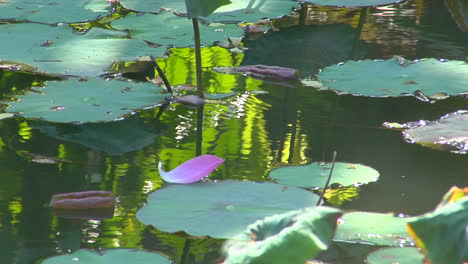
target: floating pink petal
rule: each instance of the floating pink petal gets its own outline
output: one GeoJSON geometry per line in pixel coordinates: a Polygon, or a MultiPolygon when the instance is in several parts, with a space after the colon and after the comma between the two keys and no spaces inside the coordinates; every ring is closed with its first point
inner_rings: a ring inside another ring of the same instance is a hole
{"type": "Polygon", "coordinates": [[[159,162],[158,169],[161,176],[165,181],[173,183],[191,183],[196,182],[200,180],[209,174],[224,162],[224,160],[216,156],[212,155],[202,155],[187,161],[179,166],[173,170],[169,172],[162,170],[162,164],[163,163],[159,162]]]}

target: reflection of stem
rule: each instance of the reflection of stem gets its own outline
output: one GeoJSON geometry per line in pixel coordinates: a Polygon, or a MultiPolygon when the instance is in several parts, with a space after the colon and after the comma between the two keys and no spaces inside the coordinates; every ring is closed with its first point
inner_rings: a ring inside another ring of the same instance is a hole
{"type": "Polygon", "coordinates": [[[362,30],[363,26],[365,23],[367,15],[367,12],[368,8],[366,7],[361,9],[360,17],[358,25],[356,34],[354,39],[351,51],[349,58],[351,59],[355,59],[357,50],[359,45],[360,37],[362,30]]]}
{"type": "Polygon", "coordinates": [[[188,237],[185,241],[183,251],[179,261],[180,264],[188,264],[189,262],[189,256],[190,244],[190,240],[188,237]]]}
{"type": "Polygon", "coordinates": [[[290,165],[293,161],[295,145],[297,129],[297,118],[298,120],[297,111],[297,106],[299,105],[293,102],[297,102],[298,96],[298,91],[297,87],[295,90],[293,87],[293,101],[292,105],[294,117],[292,118],[291,129],[290,147],[289,152],[288,162],[290,165]]]}
{"type": "Polygon", "coordinates": [[[203,105],[197,109],[197,120],[196,139],[196,156],[200,156],[202,153],[202,147],[203,135],[202,137],[203,125],[204,107],[203,105]]]}
{"type": "Polygon", "coordinates": [[[309,10],[309,6],[308,5],[302,4],[300,9],[299,12],[299,25],[304,26],[302,25],[307,25],[308,21],[309,10]]]}
{"type": "Polygon", "coordinates": [[[196,18],[192,18],[193,27],[195,40],[195,46],[196,66],[196,70],[197,88],[197,92],[199,97],[204,98],[203,86],[202,73],[202,68],[201,51],[201,47],[200,34],[198,18],[194,17],[196,18]]]}
{"type": "Polygon", "coordinates": [[[89,150],[87,154],[88,154],[88,165],[86,181],[86,189],[88,189],[93,182],[92,181],[92,177],[99,174],[97,164],[100,164],[101,160],[101,152],[94,150],[89,150]]]}
{"type": "Polygon", "coordinates": [[[163,81],[165,85],[168,92],[172,94],[172,89],[170,84],[166,76],[163,71],[159,66],[157,62],[154,58],[153,56],[150,56],[151,59],[154,63],[156,69],[159,75],[163,81]]]}
{"type": "Polygon", "coordinates": [[[337,154],[335,150],[333,153],[332,164],[332,166],[328,177],[324,187],[321,193],[318,201],[316,205],[319,207],[323,199],[325,193],[328,188],[328,186],[330,182],[334,168],[335,164],[336,156],[337,154]]]}

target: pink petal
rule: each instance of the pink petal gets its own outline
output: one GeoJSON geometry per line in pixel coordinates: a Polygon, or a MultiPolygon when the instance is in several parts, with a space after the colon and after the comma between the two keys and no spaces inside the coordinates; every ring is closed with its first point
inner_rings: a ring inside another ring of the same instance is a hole
{"type": "Polygon", "coordinates": [[[158,167],[159,172],[161,176],[165,181],[173,183],[191,183],[199,181],[210,173],[225,161],[217,156],[211,155],[202,155],[185,162],[180,165],[172,171],[168,172],[162,170],[162,164],[163,163],[159,162],[158,167]]]}

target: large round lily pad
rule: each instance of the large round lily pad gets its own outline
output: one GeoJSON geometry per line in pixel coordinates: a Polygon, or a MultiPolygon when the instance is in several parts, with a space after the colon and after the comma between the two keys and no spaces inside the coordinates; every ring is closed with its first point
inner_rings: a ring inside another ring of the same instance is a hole
{"type": "MultiPolygon", "coordinates": [[[[124,18],[115,21],[110,25],[114,28],[122,30],[129,30],[130,36],[162,45],[173,45],[177,47],[184,47],[194,45],[193,27],[192,22],[185,17],[176,16],[171,12],[162,12],[158,14],[153,14],[149,13],[141,15],[133,14],[129,14],[124,18]]],[[[225,41],[230,37],[239,37],[243,35],[243,29],[234,24],[228,24],[212,23],[209,25],[201,24],[200,26],[202,45],[211,45],[216,41],[225,41]]]]}
{"type": "Polygon", "coordinates": [[[366,260],[366,263],[371,264],[396,264],[394,263],[403,264],[423,264],[423,260],[424,258],[417,248],[411,247],[390,247],[388,248],[384,248],[376,250],[369,254],[366,260]]]}
{"type": "Polygon", "coordinates": [[[348,7],[365,7],[378,6],[396,4],[396,3],[404,1],[405,0],[306,0],[302,2],[309,3],[327,6],[348,7]]]}
{"type": "Polygon", "coordinates": [[[89,264],[122,264],[135,263],[170,264],[170,260],[156,253],[133,249],[112,249],[102,250],[98,252],[85,249],[80,249],[71,254],[55,256],[47,259],[41,262],[43,264],[64,264],[73,263],[82,264],[80,263],[89,264]]]}
{"type": "MultiPolygon", "coordinates": [[[[314,162],[308,165],[302,166],[290,166],[278,168],[273,170],[269,173],[269,177],[275,180],[279,183],[289,185],[300,187],[323,187],[325,184],[329,175],[332,164],[327,164],[314,162]]],[[[337,183],[343,186],[347,186],[363,184],[376,181],[379,177],[379,173],[371,167],[359,164],[336,162],[330,183],[337,183]]]]}
{"type": "Polygon", "coordinates": [[[443,117],[439,121],[425,122],[418,122],[418,126],[408,129],[403,132],[404,137],[410,142],[414,142],[421,145],[435,149],[446,150],[461,154],[466,154],[468,150],[468,111],[457,111],[459,112],[452,113],[443,117]]]}
{"type": "Polygon", "coordinates": [[[468,63],[461,61],[441,61],[434,59],[425,59],[415,62],[407,61],[400,57],[395,57],[386,61],[376,60],[349,61],[343,64],[326,67],[317,76],[319,81],[331,89],[356,95],[369,96],[396,96],[412,94],[418,90],[426,96],[431,96],[442,93],[450,95],[458,95],[468,92],[468,63]]]}
{"type": "Polygon", "coordinates": [[[344,215],[339,223],[334,239],[336,241],[355,243],[367,243],[383,246],[409,246],[413,244],[405,228],[405,225],[409,218],[402,218],[393,216],[393,214],[387,214],[363,212],[352,212],[344,214],[344,215]]]}
{"type": "Polygon", "coordinates": [[[188,185],[168,185],[150,194],[147,204],[137,212],[137,218],[145,224],[150,224],[163,231],[174,232],[182,230],[191,235],[200,236],[210,236],[216,238],[229,238],[243,231],[246,226],[267,216],[301,208],[314,206],[319,198],[312,193],[292,186],[287,188],[282,185],[272,183],[240,182],[226,180],[227,181],[197,183],[188,185]]]}
{"type": "Polygon", "coordinates": [[[30,20],[35,22],[52,23],[65,22],[67,23],[91,20],[110,14],[111,10],[110,4],[104,0],[59,1],[49,0],[11,0],[9,1],[1,1],[0,6],[1,10],[0,19],[30,20]]]}
{"type": "Polygon", "coordinates": [[[2,44],[0,51],[0,61],[12,61],[27,64],[34,67],[43,72],[60,74],[75,75],[86,77],[99,75],[115,61],[126,61],[133,60],[141,56],[152,55],[156,57],[161,55],[166,51],[166,47],[152,48],[143,40],[127,38],[127,33],[121,31],[93,28],[85,34],[74,34],[72,28],[66,25],[54,27],[41,24],[24,23],[20,24],[11,24],[0,27],[0,37],[2,44]]]}
{"type": "MultiPolygon", "coordinates": [[[[225,5],[217,9],[209,16],[206,19],[213,21],[222,21],[253,22],[263,18],[274,18],[291,13],[292,8],[298,6],[298,2],[291,0],[273,0],[263,1],[241,0],[231,0],[232,4],[225,5]]],[[[146,12],[158,12],[160,8],[167,8],[179,12],[186,13],[185,0],[163,0],[155,1],[129,0],[120,0],[120,1],[124,7],[134,10],[146,12]]]]}
{"type": "Polygon", "coordinates": [[[115,80],[111,81],[107,81],[96,78],[92,78],[87,81],[81,81],[74,79],[58,82],[47,82],[47,87],[43,88],[38,87],[24,95],[18,97],[18,101],[9,102],[6,112],[17,113],[26,118],[41,119],[52,122],[72,122],[76,123],[110,121],[122,119],[126,115],[134,114],[134,110],[151,107],[155,107],[163,101],[167,95],[162,93],[164,89],[160,87],[156,87],[151,83],[134,83],[115,80]]]}

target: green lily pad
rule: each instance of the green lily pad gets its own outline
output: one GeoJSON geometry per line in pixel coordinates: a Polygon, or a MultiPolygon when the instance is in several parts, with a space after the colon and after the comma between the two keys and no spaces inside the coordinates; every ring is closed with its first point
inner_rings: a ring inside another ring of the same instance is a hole
{"type": "Polygon", "coordinates": [[[405,228],[405,225],[409,218],[394,217],[393,214],[387,214],[363,212],[351,212],[345,214],[342,218],[341,223],[339,223],[337,231],[334,238],[335,241],[354,243],[366,243],[383,246],[411,246],[412,242],[405,228]]]}
{"type": "MultiPolygon", "coordinates": [[[[269,173],[269,177],[273,179],[278,183],[283,184],[300,187],[324,187],[331,169],[331,164],[318,163],[316,162],[303,166],[290,166],[274,169],[269,173]]],[[[330,183],[337,183],[343,186],[347,186],[363,184],[376,181],[379,177],[379,173],[371,167],[359,164],[336,162],[332,177],[330,183]]]]}
{"type": "Polygon", "coordinates": [[[93,264],[91,263],[100,264],[116,264],[139,263],[168,264],[172,262],[165,257],[161,256],[160,254],[134,249],[112,249],[102,250],[98,252],[85,249],[80,249],[71,254],[56,256],[48,258],[41,262],[43,264],[63,264],[74,263],[81,264],[79,263],[93,264]]]}
{"type": "Polygon", "coordinates": [[[57,23],[62,22],[66,23],[79,22],[97,19],[98,18],[110,14],[111,8],[107,1],[99,0],[69,1],[39,0],[15,0],[13,1],[3,1],[0,3],[2,11],[0,15],[0,19],[28,20],[30,21],[46,23],[57,23]]]}
{"type": "Polygon", "coordinates": [[[408,230],[417,243],[431,263],[464,263],[468,258],[467,227],[468,227],[468,195],[456,201],[438,208],[434,211],[412,219],[407,223],[408,230]]]}
{"type": "Polygon", "coordinates": [[[71,80],[59,82],[47,82],[47,88],[35,88],[40,93],[31,91],[24,95],[16,97],[20,100],[6,103],[10,106],[5,111],[11,113],[17,113],[26,118],[41,119],[52,122],[68,123],[71,122],[77,123],[92,122],[113,121],[122,119],[124,116],[133,114],[135,110],[144,108],[155,107],[165,99],[166,95],[160,93],[165,90],[160,87],[156,87],[151,83],[135,83],[119,81],[118,80],[108,81],[96,78],[92,78],[87,81],[71,80]]]}
{"type": "Polygon", "coordinates": [[[78,143],[95,150],[104,152],[111,156],[120,155],[132,151],[139,150],[152,143],[157,135],[148,131],[145,128],[145,124],[143,120],[137,116],[116,122],[100,123],[90,123],[78,125],[58,126],[49,123],[36,125],[31,125],[31,128],[38,129],[43,133],[61,140],[78,143]]]}
{"type": "Polygon", "coordinates": [[[224,5],[231,4],[231,0],[188,0],[190,1],[185,1],[187,11],[189,18],[201,17],[205,17],[210,15],[211,14],[218,8],[224,5]]]}
{"type": "MultiPolygon", "coordinates": [[[[231,0],[232,3],[227,5],[221,6],[206,18],[211,21],[222,21],[253,22],[263,18],[274,18],[291,13],[292,8],[298,6],[298,2],[291,0],[274,0],[262,1],[240,0],[231,0]]],[[[130,9],[145,12],[158,12],[160,8],[164,8],[183,13],[187,13],[185,2],[185,0],[162,0],[154,1],[128,0],[120,0],[123,6],[130,9]],[[141,3],[143,2],[152,2],[150,3],[141,3]]]]}
{"type": "Polygon", "coordinates": [[[315,207],[302,210],[297,210],[267,217],[248,226],[245,231],[225,243],[224,250],[227,256],[224,263],[231,264],[266,263],[272,264],[295,263],[304,263],[309,259],[315,256],[321,251],[327,249],[335,232],[336,224],[336,219],[341,215],[340,211],[334,208],[326,207],[315,207]]]}
{"type": "Polygon", "coordinates": [[[466,154],[468,150],[468,135],[467,131],[468,127],[468,111],[464,111],[460,111],[449,114],[436,121],[422,121],[415,123],[402,124],[403,127],[410,127],[403,132],[405,139],[409,142],[418,144],[435,149],[452,151],[453,153],[466,154]]]}
{"type": "Polygon", "coordinates": [[[2,39],[2,49],[0,49],[0,64],[4,61],[13,61],[30,65],[43,72],[71,75],[77,75],[85,77],[94,76],[101,74],[111,65],[113,61],[128,61],[144,55],[152,55],[156,57],[162,55],[167,49],[163,47],[151,48],[144,40],[132,39],[127,38],[127,33],[119,31],[97,28],[93,28],[85,34],[74,34],[72,28],[66,25],[54,27],[42,24],[22,23],[20,24],[10,24],[6,26],[0,27],[0,39],[2,39]]]}
{"type": "Polygon", "coordinates": [[[391,247],[387,248],[383,248],[372,252],[366,259],[366,263],[373,264],[396,264],[394,263],[403,264],[423,264],[423,260],[424,258],[417,248],[411,247],[391,247]]]}
{"type": "Polygon", "coordinates": [[[403,1],[405,0],[305,0],[301,2],[316,4],[317,5],[331,6],[344,7],[365,7],[378,6],[395,4],[403,1]]]}
{"type": "Polygon", "coordinates": [[[293,187],[285,188],[281,185],[272,183],[240,182],[226,180],[226,181],[198,183],[186,185],[169,185],[149,195],[147,204],[137,212],[137,218],[145,224],[150,224],[160,230],[168,232],[184,231],[191,235],[198,236],[210,236],[216,238],[229,238],[241,232],[246,226],[255,221],[271,215],[285,212],[315,205],[318,199],[316,195],[307,191],[293,187]]]}
{"type": "MultiPolygon", "coordinates": [[[[158,14],[154,14],[148,13],[140,15],[130,13],[124,18],[112,22],[111,26],[116,29],[123,30],[129,30],[129,33],[132,37],[142,39],[161,45],[173,45],[177,47],[185,47],[194,45],[194,39],[192,22],[185,17],[177,16],[170,12],[165,11],[158,14]]],[[[243,29],[234,24],[229,24],[211,23],[210,25],[200,24],[200,28],[202,45],[211,45],[216,41],[225,41],[230,37],[241,37],[244,33],[243,29]]]]}
{"type": "Polygon", "coordinates": [[[353,61],[349,61],[343,64],[326,67],[317,76],[318,80],[330,89],[355,95],[370,96],[388,96],[392,97],[413,94],[418,91],[429,97],[437,94],[444,93],[451,95],[456,95],[463,94],[468,92],[468,63],[461,61],[441,61],[434,59],[425,59],[414,62],[407,61],[400,57],[395,57],[386,61],[375,60],[353,61]]]}

